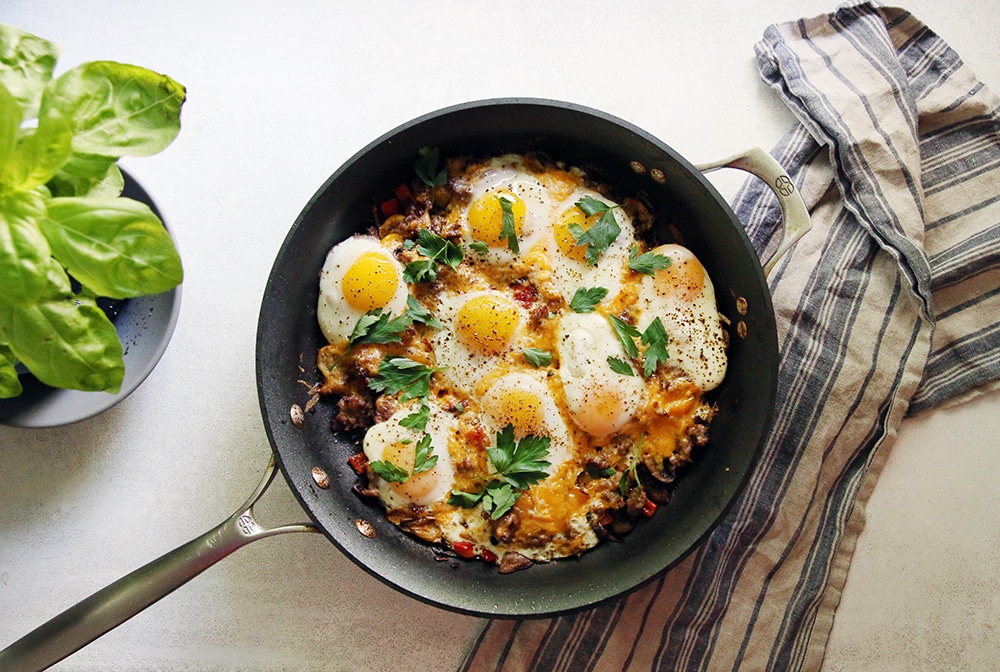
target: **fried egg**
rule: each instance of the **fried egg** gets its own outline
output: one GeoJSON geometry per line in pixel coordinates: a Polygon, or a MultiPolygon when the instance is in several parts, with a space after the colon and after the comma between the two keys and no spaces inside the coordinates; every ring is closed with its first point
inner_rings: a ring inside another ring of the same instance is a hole
{"type": "Polygon", "coordinates": [[[543,271],[537,274],[542,282],[550,282],[556,293],[569,303],[578,289],[600,287],[609,290],[602,303],[608,304],[620,293],[626,272],[631,243],[634,239],[634,228],[628,215],[612,201],[590,189],[578,189],[554,208],[552,222],[533,250],[533,255],[544,255],[544,261],[534,264],[543,271]],[[575,204],[586,197],[594,198],[610,207],[621,232],[592,266],[586,258],[587,246],[579,244],[570,229],[573,224],[586,231],[593,227],[601,217],[601,213],[588,216],[575,204]]]}
{"type": "Polygon", "coordinates": [[[359,318],[369,311],[379,308],[387,310],[394,314],[401,314],[406,308],[407,287],[403,279],[403,267],[374,236],[356,235],[345,240],[332,248],[328,254],[320,275],[317,317],[322,332],[331,344],[348,340],[359,318]]]}
{"type": "Polygon", "coordinates": [[[436,405],[430,405],[430,412],[424,433],[404,426],[399,422],[419,409],[419,404],[410,404],[400,408],[386,420],[374,425],[367,430],[363,442],[363,450],[370,462],[378,461],[387,462],[406,470],[409,475],[404,482],[391,482],[377,476],[373,479],[380,498],[389,508],[411,505],[426,506],[447,500],[454,483],[455,472],[448,444],[456,430],[457,422],[452,414],[436,405]],[[426,434],[430,437],[432,455],[437,456],[436,464],[432,468],[414,475],[413,470],[417,444],[426,434]]]}
{"type": "Polygon", "coordinates": [[[469,204],[462,212],[464,244],[481,243],[487,246],[485,255],[473,255],[479,260],[493,266],[508,265],[531,248],[548,228],[553,206],[553,199],[549,189],[525,167],[520,156],[509,155],[494,158],[468,177],[471,192],[469,204]],[[510,240],[503,236],[503,206],[501,198],[508,202],[512,215],[519,253],[514,253],[510,248],[510,240]]]}
{"type": "Polygon", "coordinates": [[[443,296],[436,315],[444,326],[429,337],[439,366],[448,366],[440,374],[455,389],[470,393],[493,365],[509,356],[520,337],[527,319],[525,312],[508,294],[494,289],[443,296]]]}
{"type": "Polygon", "coordinates": [[[618,373],[610,368],[609,357],[626,360],[624,348],[617,339],[607,318],[603,314],[595,313],[568,313],[563,316],[558,333],[559,373],[569,414],[576,425],[597,439],[603,439],[621,430],[633,417],[642,402],[645,386],[642,378],[637,375],[629,376],[618,373]]]}
{"type": "Polygon", "coordinates": [[[481,385],[488,388],[480,397],[483,413],[487,420],[486,424],[496,433],[508,425],[513,425],[515,438],[520,439],[527,435],[544,436],[551,438],[548,460],[552,466],[550,474],[560,465],[573,457],[574,453],[570,436],[555,400],[545,381],[546,377],[545,371],[529,371],[515,371],[503,374],[495,378],[486,378],[481,385]]]}
{"type": "Polygon", "coordinates": [[[703,392],[716,388],[723,380],[728,366],[724,333],[717,308],[714,287],[704,267],[691,251],[679,245],[669,244],[656,247],[653,252],[670,258],[671,262],[668,267],[641,279],[635,310],[639,330],[643,332],[656,317],[660,318],[669,337],[668,345],[669,363],[690,376],[703,392]]]}

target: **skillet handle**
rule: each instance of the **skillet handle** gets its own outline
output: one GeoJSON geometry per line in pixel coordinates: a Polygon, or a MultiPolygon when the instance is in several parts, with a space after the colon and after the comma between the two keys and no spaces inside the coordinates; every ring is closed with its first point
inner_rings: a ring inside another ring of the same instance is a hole
{"type": "Polygon", "coordinates": [[[725,167],[735,168],[749,172],[765,182],[778,198],[783,217],[783,238],[773,256],[762,265],[766,277],[794,243],[810,230],[811,224],[809,213],[799,192],[780,164],[763,148],[756,146],[744,152],[717,162],[695,165],[700,172],[709,172],[725,167]]]}
{"type": "Polygon", "coordinates": [[[312,524],[294,524],[269,529],[261,527],[254,518],[253,508],[272,481],[276,472],[274,455],[253,494],[239,510],[222,523],[204,534],[136,570],[80,602],[24,636],[0,652],[0,670],[7,672],[34,672],[48,668],[132,617],[179,587],[234,551],[255,540],[288,532],[317,531],[312,524]]]}

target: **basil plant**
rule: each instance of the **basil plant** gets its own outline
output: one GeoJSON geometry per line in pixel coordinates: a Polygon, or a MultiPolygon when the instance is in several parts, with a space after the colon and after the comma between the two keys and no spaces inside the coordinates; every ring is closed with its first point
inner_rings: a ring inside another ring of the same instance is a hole
{"type": "Polygon", "coordinates": [[[178,134],[185,89],[173,79],[140,67],[105,61],[87,62],[53,79],[58,53],[56,45],[15,28],[0,25],[0,399],[20,395],[18,362],[42,382],[53,387],[117,393],[124,377],[123,351],[112,322],[96,303],[97,298],[121,299],[163,292],[181,283],[183,275],[181,262],[172,240],[158,217],[144,204],[121,196],[124,181],[116,160],[122,156],[148,156],[164,150],[178,134]]]}

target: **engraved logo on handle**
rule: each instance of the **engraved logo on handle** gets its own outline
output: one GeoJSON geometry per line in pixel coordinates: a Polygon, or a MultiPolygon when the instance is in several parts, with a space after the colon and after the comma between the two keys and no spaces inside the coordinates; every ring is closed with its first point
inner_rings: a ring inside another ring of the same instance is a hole
{"type": "Polygon", "coordinates": [[[245,535],[250,536],[255,534],[259,531],[259,527],[249,513],[245,513],[238,518],[237,523],[240,529],[245,535]]]}
{"type": "Polygon", "coordinates": [[[775,179],[774,188],[781,196],[787,197],[794,193],[795,188],[790,178],[786,175],[783,174],[775,179]]]}

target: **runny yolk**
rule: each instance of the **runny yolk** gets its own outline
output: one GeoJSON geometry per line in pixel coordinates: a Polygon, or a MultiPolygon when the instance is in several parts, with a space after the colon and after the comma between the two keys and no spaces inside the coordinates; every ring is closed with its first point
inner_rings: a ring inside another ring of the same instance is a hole
{"type": "Polygon", "coordinates": [[[543,434],[544,424],[544,416],[541,399],[534,393],[515,388],[506,388],[490,395],[487,411],[500,426],[513,425],[515,436],[520,437],[530,434],[539,435],[543,434]]]}
{"type": "Polygon", "coordinates": [[[356,310],[364,312],[384,307],[391,301],[396,291],[399,280],[396,268],[390,259],[381,253],[372,251],[364,253],[346,270],[342,282],[342,289],[346,302],[356,310]]]}
{"type": "Polygon", "coordinates": [[[502,191],[497,193],[488,192],[474,201],[469,207],[468,218],[472,236],[477,241],[482,242],[492,247],[506,247],[510,242],[505,238],[501,238],[502,233],[503,215],[501,197],[510,201],[514,222],[515,236],[520,237],[525,217],[526,209],[524,202],[516,195],[508,191],[502,191]]]}
{"type": "Polygon", "coordinates": [[[467,347],[485,355],[498,355],[506,350],[519,324],[519,316],[517,308],[508,299],[498,296],[486,294],[474,297],[468,301],[458,310],[456,322],[456,332],[459,340],[467,347]]]}
{"type": "Polygon", "coordinates": [[[654,285],[659,295],[664,296],[672,295],[684,300],[692,300],[702,294],[705,282],[705,271],[699,261],[688,251],[673,245],[666,245],[653,250],[671,258],[671,263],[667,268],[657,271],[654,277],[654,285]]]}

